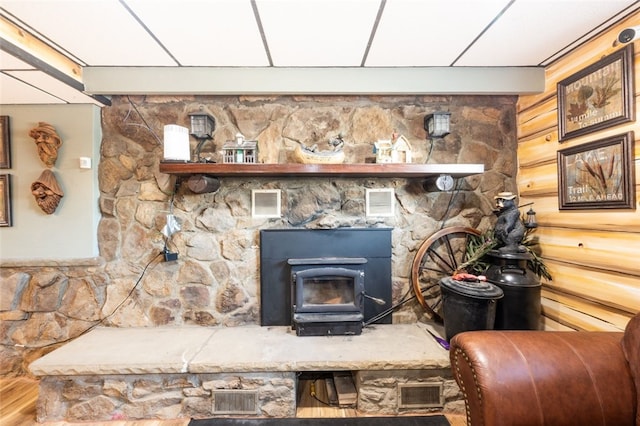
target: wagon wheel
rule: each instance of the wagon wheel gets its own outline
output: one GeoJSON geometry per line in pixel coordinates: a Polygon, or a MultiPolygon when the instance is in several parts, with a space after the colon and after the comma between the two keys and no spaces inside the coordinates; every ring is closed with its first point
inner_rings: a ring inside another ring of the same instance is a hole
{"type": "Polygon", "coordinates": [[[470,237],[481,235],[480,231],[473,228],[457,226],[442,229],[431,236],[421,244],[413,260],[411,272],[411,278],[413,289],[417,299],[421,306],[432,314],[436,320],[442,320],[442,300],[439,283],[442,278],[453,275],[461,264],[466,260],[466,248],[470,237]]]}

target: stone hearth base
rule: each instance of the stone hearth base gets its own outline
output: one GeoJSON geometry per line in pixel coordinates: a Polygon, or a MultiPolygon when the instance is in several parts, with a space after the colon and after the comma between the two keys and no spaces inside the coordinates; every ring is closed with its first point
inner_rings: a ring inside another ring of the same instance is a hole
{"type": "Polygon", "coordinates": [[[451,375],[448,352],[439,346],[425,329],[441,332],[426,324],[370,325],[359,336],[298,336],[288,327],[269,327],[251,326],[227,328],[184,327],[166,328],[98,328],[39,359],[31,365],[31,371],[41,378],[37,421],[97,421],[125,419],[238,416],[294,417],[296,412],[297,376],[304,372],[352,371],[358,394],[357,409],[363,413],[390,414],[439,412],[460,413],[464,410],[462,397],[451,375]],[[399,389],[409,389],[416,386],[440,387],[441,404],[431,408],[402,403],[399,389]]]}

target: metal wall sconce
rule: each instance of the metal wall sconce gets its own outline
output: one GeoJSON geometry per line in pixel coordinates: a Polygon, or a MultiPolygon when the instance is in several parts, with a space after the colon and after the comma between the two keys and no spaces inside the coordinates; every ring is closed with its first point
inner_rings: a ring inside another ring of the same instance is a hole
{"type": "Polygon", "coordinates": [[[213,133],[215,129],[215,119],[209,114],[202,112],[189,114],[190,120],[190,134],[199,141],[199,142],[195,150],[196,157],[198,162],[206,162],[206,160],[202,160],[200,155],[202,147],[207,140],[213,139],[213,133]]]}
{"type": "Polygon", "coordinates": [[[442,138],[450,133],[450,112],[434,112],[434,113],[426,115],[424,119],[424,127],[428,134],[429,138],[442,138]]]}

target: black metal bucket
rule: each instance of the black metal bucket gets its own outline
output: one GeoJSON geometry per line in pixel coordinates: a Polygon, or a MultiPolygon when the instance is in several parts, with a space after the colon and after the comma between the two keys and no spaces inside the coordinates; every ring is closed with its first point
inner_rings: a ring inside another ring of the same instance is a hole
{"type": "Polygon", "coordinates": [[[495,321],[495,330],[536,330],[540,328],[541,308],[541,285],[536,275],[527,268],[527,261],[531,255],[527,253],[500,253],[492,250],[488,256],[492,264],[486,273],[487,280],[496,285],[503,291],[504,297],[498,302],[495,321]]]}
{"type": "Polygon", "coordinates": [[[445,334],[448,341],[457,334],[464,331],[483,330],[490,330],[494,328],[497,300],[503,297],[503,291],[498,287],[488,282],[474,281],[459,281],[449,277],[441,279],[440,283],[443,305],[443,313],[445,334]]]}

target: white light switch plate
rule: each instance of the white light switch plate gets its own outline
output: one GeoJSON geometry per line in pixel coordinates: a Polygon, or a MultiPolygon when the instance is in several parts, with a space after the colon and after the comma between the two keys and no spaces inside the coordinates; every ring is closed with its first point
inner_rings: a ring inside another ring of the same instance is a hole
{"type": "Polygon", "coordinates": [[[79,160],[79,167],[82,169],[91,169],[92,165],[91,164],[91,158],[89,157],[80,157],[79,160]]]}

